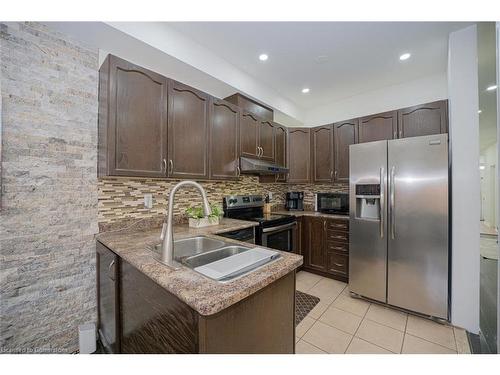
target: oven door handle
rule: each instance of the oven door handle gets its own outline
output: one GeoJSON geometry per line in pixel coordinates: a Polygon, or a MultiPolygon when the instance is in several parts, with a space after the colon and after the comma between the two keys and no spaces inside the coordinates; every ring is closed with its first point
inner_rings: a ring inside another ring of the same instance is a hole
{"type": "Polygon", "coordinates": [[[262,232],[265,233],[273,232],[282,230],[286,229],[290,229],[298,224],[295,221],[294,223],[288,224],[286,224],[279,226],[267,228],[262,229],[262,232]]]}

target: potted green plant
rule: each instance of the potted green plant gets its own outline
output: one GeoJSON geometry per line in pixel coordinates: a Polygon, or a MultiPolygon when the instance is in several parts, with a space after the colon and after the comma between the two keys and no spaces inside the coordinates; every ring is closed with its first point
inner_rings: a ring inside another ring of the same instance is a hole
{"type": "Polygon", "coordinates": [[[204,217],[203,206],[193,206],[186,209],[186,213],[189,219],[189,227],[196,228],[200,228],[204,227],[217,225],[219,224],[219,220],[223,213],[222,209],[219,205],[211,204],[210,207],[212,212],[209,217],[204,217]]]}

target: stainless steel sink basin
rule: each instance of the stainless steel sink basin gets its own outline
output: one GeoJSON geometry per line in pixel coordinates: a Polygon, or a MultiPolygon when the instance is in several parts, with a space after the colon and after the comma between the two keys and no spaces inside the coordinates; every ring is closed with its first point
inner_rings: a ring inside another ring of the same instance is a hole
{"type": "MultiPolygon", "coordinates": [[[[227,282],[252,272],[262,266],[279,258],[279,253],[267,250],[235,245],[224,241],[202,236],[182,239],[174,241],[174,263],[179,266],[183,265],[195,271],[219,282],[227,282]]],[[[162,243],[155,245],[152,249],[154,258],[161,262],[161,251],[162,243]]]]}
{"type": "Polygon", "coordinates": [[[190,268],[195,268],[204,265],[235,255],[249,250],[249,248],[240,246],[227,246],[222,248],[206,252],[196,255],[185,258],[181,260],[181,263],[190,268]]]}
{"type": "MultiPolygon", "coordinates": [[[[198,254],[217,249],[223,247],[227,245],[227,243],[221,240],[214,239],[203,236],[194,237],[176,240],[174,242],[174,259],[179,262],[181,259],[198,254]]],[[[155,245],[153,250],[155,257],[160,257],[162,244],[160,243],[155,245]]]]}

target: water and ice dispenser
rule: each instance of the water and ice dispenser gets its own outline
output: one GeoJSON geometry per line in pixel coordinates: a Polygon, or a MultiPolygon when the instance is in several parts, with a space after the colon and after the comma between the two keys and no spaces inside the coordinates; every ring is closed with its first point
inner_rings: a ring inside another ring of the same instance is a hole
{"type": "Polygon", "coordinates": [[[361,219],[376,220],[380,220],[380,184],[358,184],[355,186],[356,200],[356,217],[361,219]]]}

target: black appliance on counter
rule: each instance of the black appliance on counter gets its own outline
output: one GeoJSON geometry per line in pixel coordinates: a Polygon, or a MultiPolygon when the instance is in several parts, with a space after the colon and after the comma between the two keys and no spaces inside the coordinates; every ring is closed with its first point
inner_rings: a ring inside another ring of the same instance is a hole
{"type": "Polygon", "coordinates": [[[266,214],[263,213],[264,200],[262,196],[256,195],[247,195],[243,196],[228,196],[223,198],[223,202],[224,216],[230,218],[257,222],[260,224],[255,227],[255,244],[279,250],[291,252],[295,250],[295,242],[296,221],[295,217],[290,215],[266,214]]]}
{"type": "Polygon", "coordinates": [[[319,193],[315,194],[315,211],[332,214],[349,215],[349,194],[347,193],[335,192],[337,193],[319,193]]]}
{"type": "Polygon", "coordinates": [[[304,193],[302,192],[287,192],[286,194],[285,207],[288,210],[294,210],[303,211],[304,209],[303,205],[304,193]]]}

